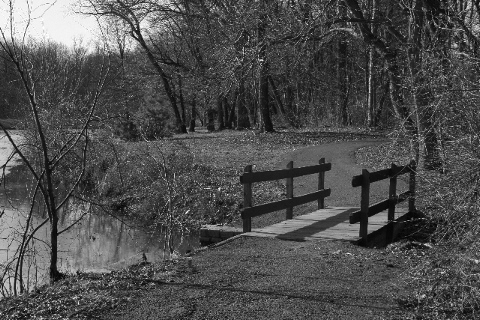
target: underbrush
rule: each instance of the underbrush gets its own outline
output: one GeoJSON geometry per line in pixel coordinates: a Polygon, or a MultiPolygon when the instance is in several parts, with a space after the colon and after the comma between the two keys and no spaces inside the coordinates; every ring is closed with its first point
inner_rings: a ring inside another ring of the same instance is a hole
{"type": "Polygon", "coordinates": [[[480,190],[480,158],[478,142],[470,141],[466,143],[459,141],[449,147],[445,163],[446,173],[425,175],[422,192],[424,196],[423,206],[428,214],[428,218],[436,223],[437,227],[432,238],[436,245],[428,260],[412,272],[412,276],[418,285],[417,300],[417,309],[425,318],[438,319],[471,319],[480,317],[480,210],[478,197],[480,190]]]}
{"type": "MultiPolygon", "coordinates": [[[[425,216],[417,222],[418,229],[411,234],[423,234],[422,240],[429,243],[429,249],[422,263],[411,269],[407,280],[415,292],[405,305],[415,311],[419,319],[473,319],[480,318],[480,209],[479,203],[480,185],[480,144],[478,139],[462,139],[450,142],[443,150],[444,173],[423,170],[419,169],[417,177],[417,207],[425,216]]],[[[403,159],[405,163],[409,154],[409,144],[397,143],[364,150],[357,155],[360,161],[376,168],[384,167],[394,159],[403,159]]]]}
{"type": "Polygon", "coordinates": [[[88,273],[78,273],[74,275],[68,275],[53,286],[43,286],[28,294],[18,297],[5,298],[1,300],[0,311],[1,320],[34,319],[99,319],[102,312],[114,313],[123,305],[131,301],[133,296],[141,291],[151,290],[166,283],[170,283],[186,274],[194,272],[190,258],[176,258],[156,264],[147,263],[143,262],[125,269],[102,274],[88,273]]]}
{"type": "Polygon", "coordinates": [[[197,163],[191,151],[181,143],[171,145],[159,143],[126,143],[104,140],[97,143],[91,165],[85,180],[85,186],[96,191],[99,202],[118,215],[125,216],[142,224],[165,226],[178,231],[189,231],[196,228],[205,223],[230,223],[238,209],[237,196],[231,189],[229,185],[217,180],[222,173],[213,168],[197,163]]]}

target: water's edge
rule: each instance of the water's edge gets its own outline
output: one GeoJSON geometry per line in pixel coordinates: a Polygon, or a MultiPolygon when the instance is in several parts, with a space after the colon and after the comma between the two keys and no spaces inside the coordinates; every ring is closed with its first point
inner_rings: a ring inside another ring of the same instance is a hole
{"type": "MultiPolygon", "coordinates": [[[[72,206],[68,212],[62,213],[60,231],[87,211],[84,219],[59,237],[59,267],[62,272],[73,273],[78,271],[85,272],[103,272],[122,268],[142,261],[145,257],[152,262],[161,260],[169,256],[169,252],[164,250],[164,233],[161,229],[150,231],[144,228],[130,226],[116,218],[100,212],[88,204],[72,206]]],[[[20,165],[20,161],[16,160],[8,164],[5,171],[6,175],[2,183],[0,195],[0,212],[5,211],[0,220],[0,267],[11,258],[18,247],[14,238],[14,233],[22,229],[25,223],[30,206],[28,191],[29,186],[28,174],[20,165]]],[[[49,249],[42,241],[49,243],[49,232],[48,227],[43,227],[37,234],[38,239],[35,243],[35,257],[27,263],[31,265],[29,271],[32,275],[32,268],[45,276],[49,258],[49,249]]],[[[183,254],[200,246],[198,233],[185,234],[175,234],[173,240],[174,246],[178,254],[183,254]]],[[[11,154],[13,148],[5,136],[0,135],[0,165],[5,164],[11,154]]],[[[34,225],[38,225],[46,218],[40,213],[36,213],[33,218],[34,225]]],[[[16,140],[21,138],[20,134],[15,134],[16,140]]]]}

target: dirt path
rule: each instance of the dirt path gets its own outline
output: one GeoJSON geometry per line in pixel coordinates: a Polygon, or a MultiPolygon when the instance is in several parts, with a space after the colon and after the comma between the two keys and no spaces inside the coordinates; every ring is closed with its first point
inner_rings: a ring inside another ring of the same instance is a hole
{"type": "Polygon", "coordinates": [[[101,316],[102,319],[128,320],[167,319],[281,319],[287,320],[314,319],[412,319],[412,315],[400,308],[397,298],[406,292],[404,283],[400,280],[408,265],[408,260],[388,251],[366,249],[349,243],[336,241],[318,242],[299,242],[274,239],[257,239],[245,237],[193,256],[191,263],[179,261],[177,267],[183,273],[172,275],[167,279],[149,284],[147,290],[133,291],[133,300],[101,316]]]}
{"type": "MultiPolygon", "coordinates": [[[[345,206],[360,207],[360,189],[351,187],[351,180],[354,175],[359,175],[364,167],[357,165],[355,157],[355,152],[359,149],[364,147],[382,144],[387,142],[387,140],[373,139],[371,140],[340,142],[332,143],[300,149],[288,155],[285,160],[277,167],[285,168],[288,162],[293,160],[295,167],[307,166],[317,164],[320,158],[325,158],[326,162],[332,163],[332,170],[326,173],[325,180],[325,187],[332,189],[331,196],[324,201],[327,206],[345,206]]],[[[315,174],[294,179],[294,194],[299,195],[316,191],[318,178],[315,174]]],[[[371,185],[371,203],[384,199],[388,196],[388,180],[384,180],[371,185]]],[[[398,181],[398,189],[402,190],[408,187],[403,181],[398,181]]]]}

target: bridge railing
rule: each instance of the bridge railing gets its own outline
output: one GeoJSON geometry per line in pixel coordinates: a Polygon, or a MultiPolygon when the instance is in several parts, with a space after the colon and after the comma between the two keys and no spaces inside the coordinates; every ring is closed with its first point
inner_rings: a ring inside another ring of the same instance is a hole
{"type": "Polygon", "coordinates": [[[268,213],[281,210],[286,209],[286,219],[293,219],[293,207],[309,202],[318,201],[318,209],[324,208],[324,198],[331,195],[331,189],[324,189],[325,172],[331,170],[331,163],[325,163],[325,159],[321,158],[318,165],[294,168],[293,161],[289,162],[286,169],[271,171],[253,172],[253,166],[249,165],[245,167],[243,175],[239,177],[241,182],[244,186],[244,207],[241,213],[243,221],[243,232],[250,232],[252,218],[258,216],[268,213]],[[253,206],[253,198],[252,187],[253,183],[278,180],[286,178],[286,191],[287,199],[253,206]],[[294,196],[294,191],[293,178],[301,176],[318,173],[318,191],[300,196],[294,196]]]}
{"type": "Polygon", "coordinates": [[[386,169],[374,172],[370,172],[363,168],[362,174],[353,177],[352,182],[352,187],[361,187],[361,206],[360,211],[353,212],[350,216],[350,224],[356,223],[360,222],[360,227],[359,236],[366,241],[368,232],[368,218],[381,212],[388,209],[388,220],[391,221],[395,220],[395,209],[396,205],[408,199],[409,203],[409,212],[415,212],[415,186],[416,164],[413,159],[408,165],[402,166],[398,166],[392,163],[391,168],[386,169]],[[370,192],[370,184],[385,179],[390,179],[389,194],[388,199],[381,201],[370,206],[369,200],[370,192]],[[401,194],[397,195],[397,180],[398,176],[409,173],[409,190],[401,194]]]}

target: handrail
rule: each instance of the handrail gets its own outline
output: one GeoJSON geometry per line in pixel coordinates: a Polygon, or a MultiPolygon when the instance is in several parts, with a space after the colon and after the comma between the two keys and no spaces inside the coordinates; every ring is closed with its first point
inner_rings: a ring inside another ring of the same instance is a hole
{"type": "Polygon", "coordinates": [[[409,203],[409,212],[415,212],[415,186],[416,164],[413,159],[408,165],[402,166],[398,166],[392,163],[391,168],[385,169],[379,171],[373,172],[363,169],[361,175],[354,176],[352,179],[352,187],[361,187],[361,206],[360,210],[350,214],[350,224],[360,222],[360,227],[359,236],[366,241],[368,233],[368,218],[378,213],[388,209],[388,220],[392,222],[395,218],[395,209],[396,205],[408,199],[409,203]],[[379,202],[370,206],[369,202],[370,188],[371,183],[383,180],[390,178],[389,195],[388,199],[379,202]],[[406,173],[410,173],[409,182],[409,191],[403,193],[399,195],[396,194],[397,181],[397,177],[406,173]]]}
{"type": "Polygon", "coordinates": [[[245,167],[243,175],[240,177],[240,181],[244,186],[244,207],[241,214],[243,221],[243,232],[251,232],[251,218],[271,212],[286,209],[286,219],[293,219],[293,207],[306,203],[314,201],[318,201],[318,209],[324,208],[324,198],[331,195],[331,189],[324,189],[325,172],[331,170],[331,163],[325,163],[325,159],[321,158],[318,165],[295,168],[293,166],[293,161],[288,162],[286,169],[271,171],[253,172],[253,166],[249,165],[245,167]],[[286,191],[287,199],[269,203],[253,206],[252,184],[256,182],[270,181],[286,179],[286,191]],[[315,173],[319,173],[318,186],[318,191],[300,196],[294,198],[293,191],[293,178],[315,173]]]}

